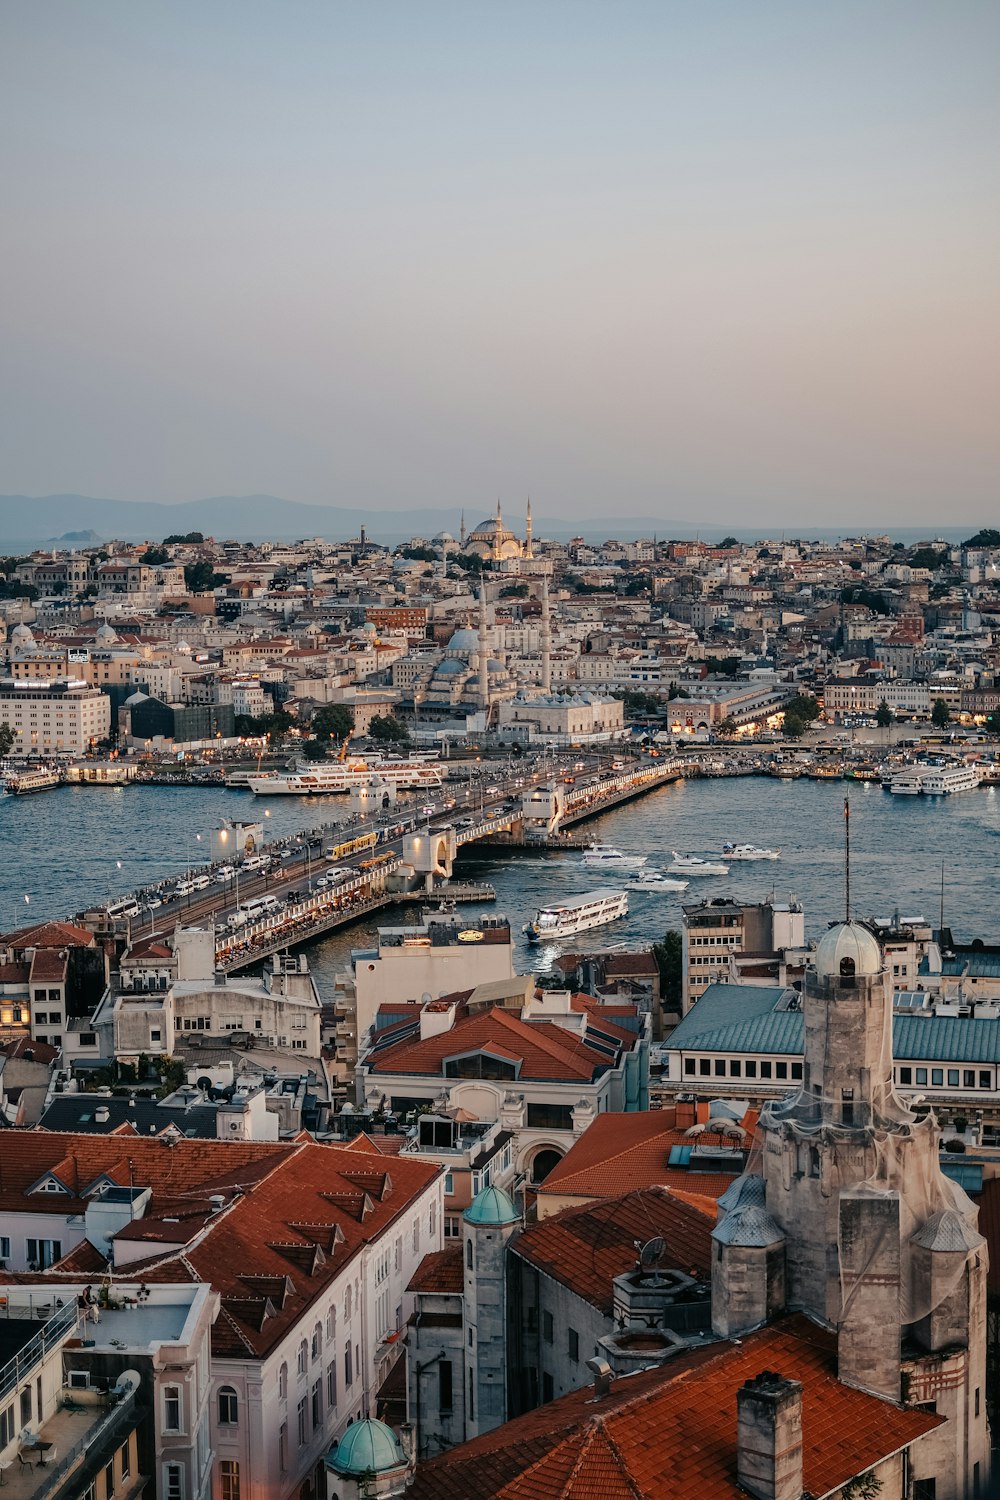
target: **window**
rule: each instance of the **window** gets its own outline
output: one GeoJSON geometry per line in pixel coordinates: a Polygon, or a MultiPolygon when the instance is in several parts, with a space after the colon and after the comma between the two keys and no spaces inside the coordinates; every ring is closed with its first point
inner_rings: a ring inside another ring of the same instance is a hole
{"type": "MultiPolygon", "coordinates": [[[[170,1463],[164,1466],[164,1500],[183,1500],[183,1469],[181,1465],[176,1463],[170,1463]]],[[[109,1488],[107,1492],[109,1495],[114,1492],[109,1488]]],[[[112,1464],[107,1468],[111,1470],[112,1464]]]]}
{"type": "Polygon", "coordinates": [[[714,1075],[717,1077],[724,1077],[726,1073],[726,1067],[725,1060],[719,1059],[714,1060],[714,1075]]]}
{"type": "Polygon", "coordinates": [[[695,1074],[696,1068],[695,1060],[692,1058],[686,1058],[684,1061],[684,1069],[685,1075],[690,1076],[695,1074]]]}
{"type": "Polygon", "coordinates": [[[937,1493],[936,1488],[936,1479],[930,1478],[931,1479],[915,1480],[913,1488],[913,1500],[936,1500],[937,1493]]]}
{"type": "Polygon", "coordinates": [[[301,1397],[298,1403],[297,1410],[297,1421],[298,1443],[300,1447],[304,1445],[306,1441],[307,1431],[307,1425],[306,1410],[307,1406],[306,1397],[301,1397]]]}
{"type": "Polygon", "coordinates": [[[30,1384],[20,1392],[20,1423],[22,1427],[30,1424],[32,1416],[32,1392],[30,1384]]]}
{"type": "Polygon", "coordinates": [[[444,1219],[444,1238],[458,1238],[461,1233],[461,1225],[458,1216],[452,1215],[446,1215],[444,1219]]]}
{"type": "Polygon", "coordinates": [[[528,1103],[527,1108],[527,1128],[572,1130],[572,1106],[549,1103],[528,1103]]]}
{"type": "Polygon", "coordinates": [[[444,1062],[444,1076],[448,1078],[467,1078],[501,1080],[515,1080],[517,1076],[517,1065],[509,1061],[492,1056],[486,1053],[478,1053],[470,1056],[449,1059],[444,1062]]]}
{"type": "Polygon", "coordinates": [[[352,1314],[352,1289],[349,1285],[345,1290],[344,1307],[344,1318],[345,1322],[350,1322],[352,1314]]]}
{"type": "Polygon", "coordinates": [[[123,1480],[129,1477],[131,1472],[131,1462],[129,1441],[125,1441],[119,1449],[120,1469],[120,1475],[123,1480]]]}
{"type": "Polygon", "coordinates": [[[548,1373],[543,1371],[542,1382],[542,1394],[543,1404],[552,1401],[554,1396],[553,1377],[548,1373]]]}
{"type": "Polygon", "coordinates": [[[944,1070],[940,1068],[933,1068],[931,1071],[931,1082],[933,1086],[943,1086],[943,1082],[944,1070]]]}
{"type": "Polygon", "coordinates": [[[327,1368],[327,1400],[329,1409],[334,1410],[337,1400],[337,1369],[335,1360],[331,1360],[327,1368]]]}
{"type": "Polygon", "coordinates": [[[48,1268],[62,1258],[61,1240],[27,1238],[26,1243],[26,1251],[30,1269],[43,1270],[48,1268]]]}
{"type": "Polygon", "coordinates": [[[470,1422],[475,1419],[475,1396],[474,1373],[470,1369],[468,1383],[468,1414],[470,1422]]]}
{"type": "Polygon", "coordinates": [[[959,1069],[947,1069],[947,1079],[949,1087],[958,1087],[960,1074],[959,1069]]]}
{"type": "Polygon", "coordinates": [[[278,1395],[280,1400],[287,1400],[288,1367],[285,1362],[279,1367],[278,1378],[278,1395]]]}
{"type": "Polygon", "coordinates": [[[919,1067],[915,1069],[915,1080],[917,1085],[926,1085],[928,1080],[928,1073],[926,1067],[919,1067]]]}
{"type": "Polygon", "coordinates": [[[237,1461],[231,1460],[225,1460],[220,1463],[220,1500],[240,1500],[240,1486],[239,1465],[237,1461]]]}
{"type": "Polygon", "coordinates": [[[323,1417],[322,1396],[322,1382],[318,1378],[313,1384],[311,1392],[311,1417],[313,1430],[318,1429],[322,1424],[323,1417]]]}
{"type": "Polygon", "coordinates": [[[738,1077],[742,1076],[742,1064],[740,1060],[732,1059],[729,1063],[729,1075],[732,1077],[738,1077]]]}
{"type": "Polygon", "coordinates": [[[431,1203],[428,1212],[428,1232],[432,1242],[436,1233],[436,1203],[431,1203]]]}
{"type": "Polygon", "coordinates": [[[181,1428],[181,1396],[180,1387],[176,1385],[169,1385],[164,1388],[163,1403],[163,1432],[179,1432],[181,1428]]]}
{"type": "Polygon", "coordinates": [[[470,1270],[474,1269],[474,1252],[471,1236],[466,1242],[466,1267],[470,1270]]]}
{"type": "Polygon", "coordinates": [[[709,1059],[703,1058],[699,1060],[699,1072],[700,1076],[709,1076],[711,1072],[711,1064],[709,1059]]]}
{"type": "Polygon", "coordinates": [[[297,1373],[301,1376],[306,1374],[308,1369],[308,1346],[307,1342],[304,1338],[299,1344],[297,1358],[297,1373]]]}
{"type": "Polygon", "coordinates": [[[9,1237],[5,1236],[0,1236],[0,1258],[9,1259],[11,1255],[11,1242],[9,1237]]]}
{"type": "Polygon", "coordinates": [[[282,1422],[279,1429],[278,1451],[279,1461],[279,1465],[282,1471],[286,1471],[288,1467],[288,1431],[287,1422],[282,1422]]]}
{"type": "Polygon", "coordinates": [[[336,1337],[336,1308],[332,1304],[327,1313],[326,1322],[326,1335],[328,1340],[331,1341],[336,1337]]]}
{"type": "Polygon", "coordinates": [[[96,1480],[90,1483],[86,1490],[82,1492],[80,1500],[97,1500],[96,1480]]]}
{"type": "Polygon", "coordinates": [[[757,1064],[756,1060],[746,1060],[744,1066],[745,1076],[748,1078],[756,1078],[757,1074],[757,1064]]]}
{"type": "Polygon", "coordinates": [[[438,1365],[439,1381],[439,1414],[450,1413],[453,1408],[453,1368],[450,1360],[441,1360],[438,1365]]]}
{"type": "Polygon", "coordinates": [[[975,1071],[967,1069],[963,1071],[963,1086],[967,1088],[974,1088],[976,1085],[975,1079],[976,1079],[975,1071]]]}
{"type": "MultiPolygon", "coordinates": [[[[115,1485],[114,1462],[112,1458],[105,1466],[105,1492],[107,1496],[113,1496],[115,1485]]],[[[177,1492],[178,1500],[180,1500],[181,1493],[179,1489],[177,1492]]],[[[169,1494],[169,1481],[166,1487],[169,1494]]],[[[177,1466],[167,1466],[170,1467],[179,1467],[177,1466]]]]}
{"type": "Polygon", "coordinates": [[[974,1411],[975,1417],[979,1417],[981,1413],[981,1391],[979,1387],[975,1388],[974,1405],[974,1411]]]}
{"type": "Polygon", "coordinates": [[[323,1336],[321,1324],[317,1323],[314,1327],[312,1335],[311,1346],[311,1357],[313,1361],[319,1358],[322,1352],[323,1336]]]}
{"type": "Polygon", "coordinates": [[[842,1108],[841,1112],[842,1124],[846,1126],[853,1126],[854,1122],[854,1093],[853,1089],[842,1089],[842,1108]]]}
{"type": "Polygon", "coordinates": [[[900,1067],[899,1072],[899,1080],[901,1085],[910,1085],[912,1082],[912,1069],[909,1067],[900,1067]]]}
{"type": "Polygon", "coordinates": [[[788,1065],[784,1062],[780,1061],[775,1064],[775,1075],[777,1079],[787,1079],[788,1075],[788,1065]]]}
{"type": "Polygon", "coordinates": [[[0,1450],[6,1447],[13,1439],[16,1430],[17,1430],[14,1417],[14,1407],[11,1405],[0,1412],[0,1450]]]}
{"type": "Polygon", "coordinates": [[[344,1357],[345,1379],[345,1386],[350,1387],[353,1381],[352,1354],[352,1347],[349,1342],[345,1349],[344,1357]]]}
{"type": "Polygon", "coordinates": [[[235,1425],[238,1421],[238,1393],[232,1386],[223,1386],[218,1392],[218,1420],[220,1425],[235,1425]]]}
{"type": "Polygon", "coordinates": [[[579,1339],[577,1331],[570,1326],[567,1331],[568,1336],[567,1345],[568,1357],[573,1362],[578,1362],[579,1358],[579,1339]]]}
{"type": "Polygon", "coordinates": [[[552,1345],[554,1334],[554,1325],[552,1311],[544,1310],[542,1316],[542,1330],[544,1341],[552,1345]]]}
{"type": "Polygon", "coordinates": [[[791,1075],[792,1079],[801,1081],[803,1076],[803,1065],[800,1063],[793,1063],[791,1066],[791,1075]]]}
{"type": "Polygon", "coordinates": [[[987,1089],[991,1088],[991,1075],[989,1071],[985,1070],[981,1070],[979,1073],[979,1087],[987,1089]]]}
{"type": "Polygon", "coordinates": [[[412,1226],[412,1249],[414,1254],[418,1253],[420,1244],[420,1227],[419,1220],[415,1219],[412,1226]]]}
{"type": "Polygon", "coordinates": [[[772,1076],[772,1063],[769,1061],[761,1061],[760,1066],[760,1075],[762,1079],[770,1079],[772,1076]]]}
{"type": "Polygon", "coordinates": [[[454,1192],[454,1178],[453,1173],[445,1173],[444,1186],[444,1191],[446,1195],[452,1195],[454,1192]]]}

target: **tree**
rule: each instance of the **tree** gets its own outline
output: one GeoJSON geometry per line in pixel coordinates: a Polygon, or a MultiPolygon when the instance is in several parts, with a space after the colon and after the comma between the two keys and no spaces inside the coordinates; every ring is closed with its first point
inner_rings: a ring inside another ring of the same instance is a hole
{"type": "Polygon", "coordinates": [[[879,706],[875,716],[876,723],[879,727],[884,729],[889,727],[894,721],[894,716],[885,699],[883,699],[879,706]]]}
{"type": "Polygon", "coordinates": [[[663,942],[653,945],[653,955],[659,972],[661,1000],[666,1010],[676,1010],[680,1007],[682,990],[682,941],[680,932],[674,929],[669,929],[665,932],[663,942]]]}
{"type": "Polygon", "coordinates": [[[786,709],[783,726],[783,732],[786,737],[795,739],[799,738],[804,734],[808,723],[803,719],[793,714],[789,714],[786,709]]]}
{"type": "Polygon", "coordinates": [[[171,534],[164,539],[163,545],[167,546],[175,544],[199,544],[204,542],[204,535],[199,531],[192,531],[185,534],[171,534]]]}
{"type": "Polygon", "coordinates": [[[151,566],[157,566],[167,564],[170,560],[170,556],[165,546],[151,547],[144,552],[140,560],[144,564],[151,566]]]}
{"type": "Polygon", "coordinates": [[[214,586],[216,576],[211,562],[203,559],[185,566],[184,571],[185,584],[190,593],[195,593],[205,592],[214,586]]]}
{"type": "Polygon", "coordinates": [[[329,740],[324,740],[313,738],[305,740],[302,746],[302,754],[307,761],[318,761],[327,758],[329,740]]]}
{"type": "Polygon", "coordinates": [[[808,694],[798,694],[785,704],[785,714],[800,719],[807,724],[812,722],[820,717],[820,707],[816,698],[808,694]]]}
{"type": "Polygon", "coordinates": [[[461,571],[473,574],[481,574],[484,567],[483,559],[477,554],[469,554],[457,553],[452,555],[451,560],[461,571]]]}
{"type": "Polygon", "coordinates": [[[986,718],[986,727],[993,735],[1000,736],[1000,709],[994,709],[986,718]]]}
{"type": "Polygon", "coordinates": [[[732,716],[728,716],[721,721],[717,727],[716,732],[720,737],[729,738],[737,732],[738,726],[736,720],[732,716]]]}
{"type": "Polygon", "coordinates": [[[717,657],[709,655],[706,659],[706,666],[709,673],[728,678],[736,678],[740,675],[741,662],[740,658],[736,656],[717,657]]]}
{"type": "Polygon", "coordinates": [[[728,549],[738,545],[738,540],[733,536],[727,536],[715,545],[716,550],[728,549]]]}
{"type": "Polygon", "coordinates": [[[9,724],[0,724],[0,757],[5,757],[11,753],[15,742],[16,737],[14,731],[9,724]]]}
{"type": "Polygon", "coordinates": [[[948,725],[951,719],[951,711],[946,701],[942,698],[937,698],[934,702],[931,713],[931,721],[937,728],[943,728],[948,725]]]}
{"type": "Polygon", "coordinates": [[[354,717],[352,712],[342,704],[329,704],[319,709],[314,713],[310,726],[313,736],[320,741],[327,742],[333,739],[342,740],[350,736],[354,730],[354,717]]]}
{"type": "Polygon", "coordinates": [[[930,546],[925,546],[917,549],[908,557],[908,562],[911,567],[933,571],[946,565],[949,559],[948,548],[938,550],[930,546]]]}
{"type": "Polygon", "coordinates": [[[962,544],[963,548],[981,548],[1000,547],[1000,530],[993,528],[983,528],[962,544]]]}
{"type": "Polygon", "coordinates": [[[438,558],[438,554],[435,549],[425,546],[405,546],[400,549],[400,555],[403,559],[427,562],[435,562],[438,558]]]}
{"type": "Polygon", "coordinates": [[[369,736],[375,740],[388,743],[393,742],[398,743],[409,739],[409,734],[406,726],[393,715],[380,716],[376,714],[371,721],[369,728],[369,736]]]}

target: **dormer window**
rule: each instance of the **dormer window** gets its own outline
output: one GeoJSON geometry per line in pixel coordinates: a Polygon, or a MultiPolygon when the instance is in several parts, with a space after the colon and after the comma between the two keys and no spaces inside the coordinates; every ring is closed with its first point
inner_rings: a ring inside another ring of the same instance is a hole
{"type": "Polygon", "coordinates": [[[443,1072],[446,1078],[458,1078],[513,1081],[517,1078],[521,1061],[501,1057],[484,1050],[472,1053],[457,1055],[444,1060],[443,1072]]]}

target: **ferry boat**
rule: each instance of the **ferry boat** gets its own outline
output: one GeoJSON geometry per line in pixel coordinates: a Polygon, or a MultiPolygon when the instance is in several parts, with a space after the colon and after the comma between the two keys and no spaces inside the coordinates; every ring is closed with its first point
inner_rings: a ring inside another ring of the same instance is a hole
{"type": "Polygon", "coordinates": [[[972,766],[944,766],[928,768],[923,776],[922,795],[947,795],[979,788],[981,778],[978,769],[972,766]]]}
{"type": "Polygon", "coordinates": [[[640,867],[646,863],[648,856],[633,854],[627,854],[610,846],[594,844],[585,849],[582,857],[583,863],[589,866],[613,869],[622,869],[640,867]]]}
{"type": "Polygon", "coordinates": [[[41,769],[35,769],[6,775],[6,787],[9,794],[16,796],[32,794],[56,787],[61,784],[61,778],[58,772],[41,769]]]}
{"type": "Polygon", "coordinates": [[[707,860],[695,855],[682,855],[676,851],[672,851],[673,862],[669,872],[683,873],[689,876],[725,876],[729,874],[729,866],[721,862],[707,860]]]}
{"type": "Polygon", "coordinates": [[[625,890],[600,889],[539,909],[533,921],[525,925],[523,930],[531,943],[565,938],[612,922],[628,914],[628,899],[625,890]]]}
{"type": "Polygon", "coordinates": [[[688,889],[689,881],[672,878],[664,873],[656,870],[641,870],[633,874],[629,883],[631,888],[639,890],[669,890],[682,891],[688,889]]]}
{"type": "Polygon", "coordinates": [[[277,795],[320,795],[347,792],[353,787],[367,785],[373,777],[401,789],[433,789],[442,786],[443,769],[440,763],[423,759],[415,760],[380,761],[366,760],[349,760],[342,764],[321,765],[291,773],[268,773],[248,777],[247,784],[254,794],[271,797],[277,795]]]}
{"type": "Polygon", "coordinates": [[[769,860],[774,861],[780,859],[780,849],[760,848],[747,844],[735,844],[726,842],[723,847],[723,858],[733,861],[754,861],[769,860]]]}
{"type": "Polygon", "coordinates": [[[921,767],[911,767],[890,775],[887,784],[887,788],[893,795],[904,795],[915,796],[923,793],[927,768],[921,767]]]}

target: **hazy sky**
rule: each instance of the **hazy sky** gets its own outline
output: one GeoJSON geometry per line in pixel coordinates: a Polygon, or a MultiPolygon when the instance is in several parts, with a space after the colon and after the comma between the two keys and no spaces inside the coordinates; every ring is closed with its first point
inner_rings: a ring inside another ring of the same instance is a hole
{"type": "Polygon", "coordinates": [[[612,513],[751,524],[998,521],[1000,461],[1000,3],[996,0],[658,0],[400,0],[2,0],[0,7],[0,491],[172,500],[248,491],[375,508],[454,503],[485,515],[499,494],[514,513],[530,491],[537,512],[568,517],[612,513]]]}

